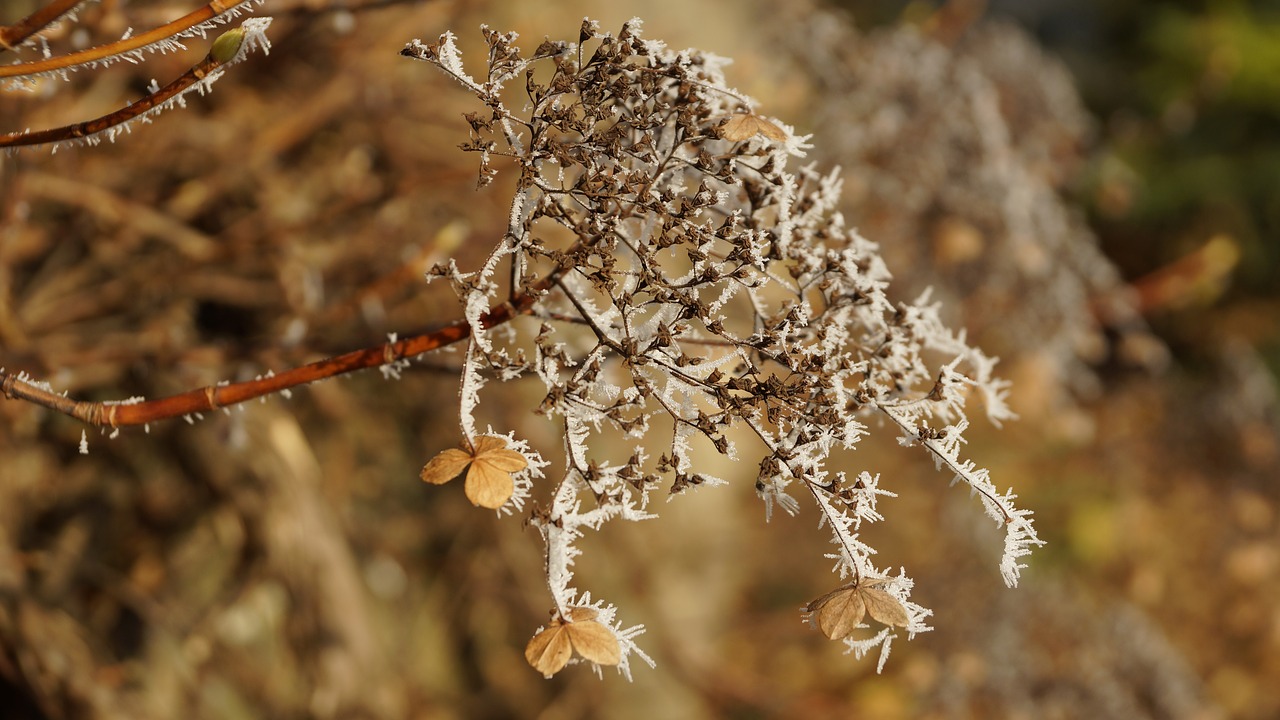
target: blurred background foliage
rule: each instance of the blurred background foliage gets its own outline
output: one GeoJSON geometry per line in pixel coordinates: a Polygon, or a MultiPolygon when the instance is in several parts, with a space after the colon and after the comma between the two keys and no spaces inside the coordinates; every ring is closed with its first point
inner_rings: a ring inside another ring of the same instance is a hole
{"type": "MultiPolygon", "coordinates": [[[[1171,302],[1199,319],[1191,324],[1161,312],[1152,318],[1175,350],[1193,358],[1204,345],[1203,327],[1225,325],[1261,350],[1274,374],[1280,371],[1280,342],[1274,321],[1280,289],[1280,3],[1260,1],[1159,2],[1036,0],[1028,2],[992,0],[988,15],[1014,18],[1071,69],[1083,102],[1097,121],[1091,167],[1076,180],[1075,193],[1107,253],[1131,281],[1204,251],[1202,275],[1171,302]]],[[[867,25],[887,25],[929,15],[930,3],[853,2],[842,3],[867,25]]]]}
{"type": "MultiPolygon", "coordinates": [[[[882,675],[799,623],[797,608],[835,585],[813,512],[764,524],[750,468],[714,468],[740,484],[680,498],[651,523],[612,528],[584,542],[581,585],[619,604],[624,624],[645,623],[642,645],[660,664],[628,682],[575,667],[546,682],[523,663],[523,645],[548,615],[537,538],[519,522],[472,509],[457,487],[427,488],[416,477],[423,461],[457,442],[455,356],[429,359],[391,385],[373,372],[322,384],[219,416],[108,437],[89,432],[90,455],[77,453],[81,425],[20,403],[0,401],[0,708],[5,718],[949,717],[1269,718],[1280,714],[1280,521],[1280,450],[1275,381],[1280,342],[1276,181],[1276,7],[1241,3],[1036,2],[862,3],[841,15],[818,3],[660,0],[645,4],[646,36],[735,58],[729,82],[761,100],[760,111],[814,134],[813,161],[844,167],[850,220],[882,245],[904,298],[931,286],[952,320],[1001,357],[1023,419],[1002,430],[975,429],[971,454],[1034,509],[1046,546],[1016,591],[1000,584],[998,530],[924,458],[899,447],[859,447],[849,469],[882,472],[887,522],[873,529],[883,565],[908,567],[937,630],[897,644],[882,675]]],[[[161,395],[278,369],[456,318],[449,290],[421,283],[422,271],[446,256],[473,265],[505,227],[507,184],[475,192],[475,159],[457,150],[472,102],[439,73],[396,55],[407,40],[455,29],[469,58],[480,61],[478,24],[572,40],[584,14],[612,30],[641,9],[598,0],[543,4],[495,0],[359,3],[340,0],[267,0],[273,51],[234,69],[211,93],[106,147],[14,153],[0,164],[0,361],[89,400],[161,395]]],[[[190,66],[205,50],[194,41],[190,55],[167,55],[0,97],[4,129],[59,125],[103,113],[190,66]]],[[[157,24],[191,9],[190,3],[100,1],[52,43],[72,44],[157,24]]],[[[524,382],[487,393],[488,419],[555,457],[558,430],[530,417],[539,388],[524,382]]]]}

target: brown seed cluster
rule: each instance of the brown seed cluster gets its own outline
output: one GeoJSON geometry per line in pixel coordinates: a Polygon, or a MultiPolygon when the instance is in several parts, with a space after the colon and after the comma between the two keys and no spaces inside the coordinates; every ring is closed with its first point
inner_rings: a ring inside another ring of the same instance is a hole
{"type": "MultiPolygon", "coordinates": [[[[532,313],[540,319],[535,333],[496,335],[477,325],[463,386],[463,427],[468,427],[473,398],[465,391],[485,378],[536,375],[547,389],[537,411],[564,424],[566,468],[547,505],[533,507],[531,519],[547,543],[547,576],[558,609],[577,607],[577,591],[570,586],[575,540],[610,518],[644,519],[652,490],[665,484],[671,494],[722,481],[699,471],[694,442],[759,466],[756,489],[768,507],[796,511],[793,492],[814,500],[833,534],[840,573],[862,579],[810,605],[826,635],[847,638],[866,613],[892,627],[909,627],[918,613],[867,578],[884,577],[856,532],[863,521],[878,521],[875,496],[892,494],[830,467],[833,452],[852,448],[870,432],[864,418],[879,412],[892,432],[910,436],[976,490],[993,514],[1020,527],[1014,550],[1022,550],[1031,525],[991,486],[984,472],[958,457],[967,391],[975,387],[998,406],[1003,392],[988,359],[946,328],[929,303],[893,303],[886,294],[890,278],[876,246],[846,226],[838,210],[840,177],[811,167],[788,168],[805,146],[787,129],[752,112],[750,100],[727,88],[717,60],[693,51],[673,52],[641,37],[633,22],[612,36],[586,21],[576,44],[545,41],[527,58],[513,45],[514,35],[485,30],[490,62],[483,79],[465,73],[451,33],[428,45],[414,40],[402,53],[432,63],[476,94],[486,110],[466,115],[471,134],[463,149],[480,154],[480,185],[490,183],[502,158],[518,172],[507,233],[479,272],[440,267],[470,312],[500,301],[499,287],[544,292],[532,313]],[[612,456],[620,435],[644,443],[630,458],[612,456]],[[497,282],[499,266],[509,267],[509,281],[497,282]]],[[[546,674],[562,667],[571,647],[593,663],[592,626],[576,621],[547,630],[530,645],[530,663],[546,674]]],[[[451,455],[432,474],[461,470],[465,457],[451,455]]],[[[497,484],[475,454],[471,473],[480,465],[486,486],[497,484]]]]}

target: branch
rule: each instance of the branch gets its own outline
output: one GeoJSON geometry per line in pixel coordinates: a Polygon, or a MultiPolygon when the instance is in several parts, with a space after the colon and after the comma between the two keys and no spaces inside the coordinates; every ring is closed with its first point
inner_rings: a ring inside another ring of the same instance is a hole
{"type": "Polygon", "coordinates": [[[111,137],[134,119],[146,119],[182,101],[182,95],[197,89],[205,92],[227,67],[243,59],[251,47],[267,47],[264,32],[271,18],[248,19],[243,25],[220,36],[204,59],[169,84],[118,110],[95,119],[51,129],[0,134],[0,148],[37,145],[51,143],[85,141],[100,133],[111,132],[111,137]],[[252,36],[246,37],[246,31],[251,32],[252,36]]]}
{"type": "Polygon", "coordinates": [[[12,49],[34,34],[43,29],[64,15],[74,10],[83,0],[54,0],[53,2],[10,26],[0,27],[0,51],[12,49]]]}
{"type": "MultiPolygon", "coordinates": [[[[210,411],[350,372],[383,366],[458,342],[470,336],[471,328],[466,320],[459,320],[434,331],[320,360],[278,374],[265,376],[251,381],[210,386],[155,400],[132,402],[98,402],[76,401],[33,383],[23,374],[0,372],[0,390],[7,399],[24,400],[64,414],[93,425],[111,427],[135,426],[210,411]]],[[[507,302],[492,308],[480,318],[484,328],[492,328],[527,312],[544,291],[554,284],[558,274],[552,274],[507,302]]]]}
{"type": "Polygon", "coordinates": [[[60,71],[99,62],[108,62],[130,53],[140,53],[149,46],[172,41],[177,37],[194,32],[204,32],[200,27],[255,0],[212,0],[207,5],[171,22],[135,36],[63,56],[36,61],[0,66],[0,79],[20,77],[60,71]]]}

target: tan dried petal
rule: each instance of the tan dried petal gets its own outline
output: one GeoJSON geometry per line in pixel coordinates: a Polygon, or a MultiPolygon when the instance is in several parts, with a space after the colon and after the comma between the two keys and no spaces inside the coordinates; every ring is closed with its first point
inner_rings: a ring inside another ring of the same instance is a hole
{"type": "Polygon", "coordinates": [[[481,436],[475,442],[475,458],[477,462],[486,462],[498,470],[509,473],[518,472],[528,466],[528,460],[520,453],[506,448],[506,439],[490,436],[481,436]]]}
{"type": "Polygon", "coordinates": [[[590,607],[580,606],[570,607],[568,614],[569,622],[577,622],[591,620],[595,620],[598,616],[598,611],[590,607]]]}
{"type": "Polygon", "coordinates": [[[464,488],[467,498],[475,505],[489,509],[497,509],[507,502],[514,492],[514,481],[509,473],[495,468],[486,459],[478,458],[472,462],[467,474],[464,488]]]}
{"type": "Polygon", "coordinates": [[[450,481],[466,468],[465,494],[473,504],[490,509],[496,509],[506,503],[514,493],[514,482],[510,474],[528,467],[528,461],[522,454],[507,448],[507,440],[492,436],[481,436],[474,441],[471,451],[455,449],[445,450],[427,463],[421,474],[422,480],[435,484],[441,484],[450,481]]]}
{"type": "Polygon", "coordinates": [[[461,473],[472,460],[471,456],[462,450],[454,449],[448,449],[443,451],[429,461],[424,467],[421,473],[421,479],[426,482],[434,484],[442,484],[451,480],[461,473]]]}
{"type": "Polygon", "coordinates": [[[840,640],[850,635],[862,620],[865,614],[865,606],[856,586],[851,585],[836,590],[810,603],[806,610],[815,614],[819,629],[831,640],[840,640]]]}
{"type": "Polygon", "coordinates": [[[805,608],[815,619],[820,630],[830,639],[839,640],[849,636],[868,614],[875,620],[891,627],[909,625],[909,618],[905,606],[890,593],[877,587],[884,584],[884,579],[866,579],[857,584],[846,585],[822,596],[808,604],[805,608]]]}
{"type": "Polygon", "coordinates": [[[579,620],[564,626],[574,650],[585,659],[600,665],[618,665],[621,660],[621,651],[617,638],[609,628],[594,620],[579,620]]]}
{"type": "Polygon", "coordinates": [[[555,624],[536,634],[527,645],[525,655],[527,662],[536,670],[549,679],[566,665],[572,654],[571,642],[564,625],[555,624]]]}
{"type": "Polygon", "coordinates": [[[899,626],[906,627],[909,623],[909,617],[903,604],[896,598],[886,591],[878,588],[864,586],[858,589],[868,614],[874,619],[888,626],[899,626]]]}
{"type": "Polygon", "coordinates": [[[598,614],[595,609],[587,607],[569,608],[568,619],[554,619],[550,626],[534,636],[526,647],[525,656],[530,665],[549,678],[564,667],[574,652],[589,661],[601,665],[618,665],[621,660],[621,650],[617,638],[609,628],[594,619],[598,614]]]}
{"type": "Polygon", "coordinates": [[[751,113],[740,113],[734,115],[720,127],[719,133],[722,138],[735,142],[746,140],[758,134],[776,141],[785,141],[787,136],[785,132],[775,124],[751,113]]]}

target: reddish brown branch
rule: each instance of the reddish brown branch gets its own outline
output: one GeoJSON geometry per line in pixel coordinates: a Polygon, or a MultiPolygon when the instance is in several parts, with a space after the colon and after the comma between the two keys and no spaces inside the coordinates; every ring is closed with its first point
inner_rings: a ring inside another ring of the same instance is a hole
{"type": "Polygon", "coordinates": [[[249,0],[213,0],[206,5],[174,21],[129,38],[67,55],[31,62],[0,66],[0,78],[25,76],[54,71],[104,60],[110,57],[129,53],[180,34],[246,3],[249,0]]]}
{"type": "Polygon", "coordinates": [[[206,56],[202,61],[179,77],[162,88],[118,110],[95,119],[56,128],[30,132],[17,132],[0,135],[0,147],[11,147],[35,145],[81,139],[104,131],[134,119],[161,105],[197,83],[222,64],[211,56],[206,56]]]}
{"type": "MultiPolygon", "coordinates": [[[[431,332],[328,358],[280,373],[245,382],[205,387],[165,398],[129,403],[76,401],[37,386],[13,374],[1,373],[0,390],[9,399],[25,400],[62,413],[93,425],[110,427],[135,426],[210,411],[342,374],[391,364],[466,339],[472,333],[469,324],[464,320],[455,322],[431,332]]],[[[491,309],[480,318],[481,326],[489,328],[502,324],[526,312],[558,274],[554,274],[509,301],[491,309]]]]}
{"type": "Polygon", "coordinates": [[[0,27],[0,51],[11,49],[73,9],[84,0],[53,0],[55,1],[10,26],[0,27]]]}

